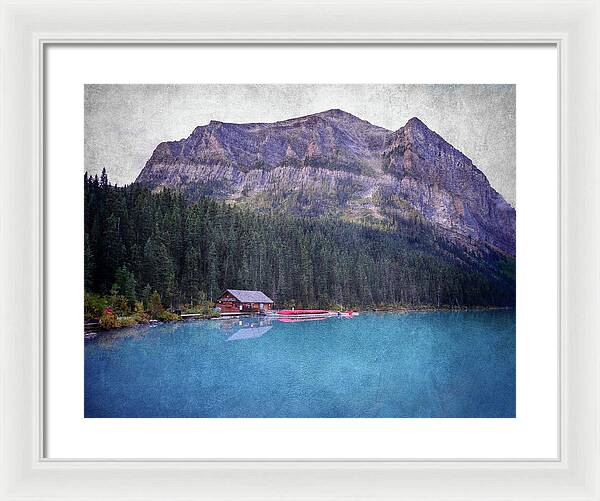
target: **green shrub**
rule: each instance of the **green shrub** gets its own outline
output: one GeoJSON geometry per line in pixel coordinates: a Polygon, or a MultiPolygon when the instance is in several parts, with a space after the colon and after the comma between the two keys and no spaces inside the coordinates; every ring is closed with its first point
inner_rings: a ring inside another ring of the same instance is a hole
{"type": "Polygon", "coordinates": [[[184,305],[182,308],[182,313],[187,314],[192,314],[201,315],[205,318],[212,318],[219,317],[220,315],[219,311],[215,311],[215,307],[213,302],[207,301],[203,301],[199,303],[194,305],[184,305]]]}
{"type": "Polygon", "coordinates": [[[105,330],[112,329],[119,327],[119,322],[117,317],[113,311],[110,307],[106,307],[103,312],[100,318],[99,322],[101,328],[105,330]]]}
{"type": "Polygon", "coordinates": [[[194,305],[184,305],[182,309],[182,313],[195,314],[201,314],[206,316],[210,316],[214,311],[214,303],[208,301],[204,301],[194,305]]]}
{"type": "Polygon", "coordinates": [[[84,314],[85,318],[91,319],[92,318],[97,319],[101,317],[106,307],[109,306],[107,299],[103,296],[93,293],[85,293],[84,298],[84,314]]]}
{"type": "MultiPolygon", "coordinates": [[[[125,297],[114,293],[108,296],[91,293],[85,293],[84,298],[84,317],[87,319],[100,319],[106,316],[106,309],[109,308],[115,317],[127,317],[133,314],[140,313],[144,311],[142,302],[138,302],[132,303],[125,297]]],[[[105,322],[111,323],[112,319],[104,318],[105,322]]]]}
{"type": "Polygon", "coordinates": [[[133,318],[135,319],[136,323],[140,323],[144,324],[150,322],[150,316],[144,309],[143,302],[137,301],[134,306],[134,311],[133,318]]]}
{"type": "Polygon", "coordinates": [[[118,316],[127,316],[131,314],[132,310],[131,305],[129,301],[126,297],[121,295],[115,294],[114,290],[108,298],[109,305],[118,316]]]}
{"type": "MultiPolygon", "coordinates": [[[[109,296],[103,296],[98,294],[86,293],[84,299],[84,305],[85,317],[91,319],[99,319],[100,329],[107,330],[131,326],[137,324],[146,324],[152,319],[163,321],[172,321],[182,319],[179,315],[164,309],[158,293],[154,292],[150,298],[148,310],[145,310],[143,301],[130,301],[125,297],[114,293],[109,296]]],[[[201,306],[202,311],[208,316],[213,316],[216,314],[209,307],[210,303],[201,306]]]]}
{"type": "Polygon", "coordinates": [[[171,312],[167,310],[163,310],[155,316],[152,318],[154,318],[161,321],[167,321],[180,320],[180,317],[174,313],[171,312]]]}

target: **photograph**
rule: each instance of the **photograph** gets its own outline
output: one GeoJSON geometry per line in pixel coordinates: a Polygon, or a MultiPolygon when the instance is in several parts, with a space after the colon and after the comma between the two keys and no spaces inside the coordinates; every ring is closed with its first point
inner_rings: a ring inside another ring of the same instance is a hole
{"type": "Polygon", "coordinates": [[[84,87],[83,250],[84,418],[516,418],[516,84],[92,84],[84,87]]]}

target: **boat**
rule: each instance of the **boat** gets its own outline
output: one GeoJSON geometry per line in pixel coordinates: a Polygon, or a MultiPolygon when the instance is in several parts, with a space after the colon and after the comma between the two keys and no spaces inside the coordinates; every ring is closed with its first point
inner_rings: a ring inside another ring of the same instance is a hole
{"type": "Polygon", "coordinates": [[[358,314],[351,310],[343,312],[339,311],[333,311],[317,309],[294,309],[292,310],[289,309],[280,311],[266,313],[268,317],[282,319],[306,319],[329,318],[333,317],[342,318],[350,318],[358,314]]]}
{"type": "Polygon", "coordinates": [[[325,318],[332,317],[337,314],[328,310],[308,309],[295,309],[293,310],[280,310],[276,312],[270,313],[269,316],[274,318],[293,319],[316,318],[325,318]]]}

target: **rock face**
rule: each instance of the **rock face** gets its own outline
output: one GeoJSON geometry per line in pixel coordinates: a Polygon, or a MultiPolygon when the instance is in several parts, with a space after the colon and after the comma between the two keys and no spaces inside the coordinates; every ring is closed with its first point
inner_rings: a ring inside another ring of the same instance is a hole
{"type": "Polygon", "coordinates": [[[211,121],[208,125],[197,127],[187,139],[159,143],[135,182],[157,191],[166,187],[181,189],[192,202],[204,195],[261,208],[279,209],[312,216],[331,215],[354,221],[381,221],[411,218],[419,218],[430,222],[449,238],[470,245],[484,245],[515,256],[515,210],[491,187],[484,174],[464,155],[416,118],[410,119],[405,126],[394,132],[371,124],[340,109],[269,124],[233,124],[211,121]]]}
{"type": "Polygon", "coordinates": [[[448,230],[488,243],[513,255],[515,254],[515,210],[490,185],[484,174],[473,165],[472,161],[437,134],[429,129],[418,118],[411,118],[405,126],[396,132],[390,145],[384,152],[384,170],[400,181],[399,192],[403,198],[416,208],[428,219],[448,230]]]}

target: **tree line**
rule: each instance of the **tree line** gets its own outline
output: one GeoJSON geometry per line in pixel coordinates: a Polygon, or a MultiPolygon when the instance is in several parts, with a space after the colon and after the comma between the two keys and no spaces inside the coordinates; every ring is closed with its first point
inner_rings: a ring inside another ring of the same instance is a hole
{"type": "Polygon", "coordinates": [[[225,288],[262,290],[280,306],[327,307],[338,305],[349,307],[368,307],[384,305],[425,306],[512,306],[515,300],[514,261],[490,251],[468,251],[440,236],[424,220],[401,221],[379,226],[352,223],[333,218],[298,216],[282,212],[258,211],[207,198],[189,204],[181,193],[167,189],[155,194],[137,184],[120,187],[111,185],[104,170],[100,177],[85,175],[85,291],[101,294],[118,294],[132,301],[147,301],[156,291],[167,308],[216,299],[225,288]]]}

